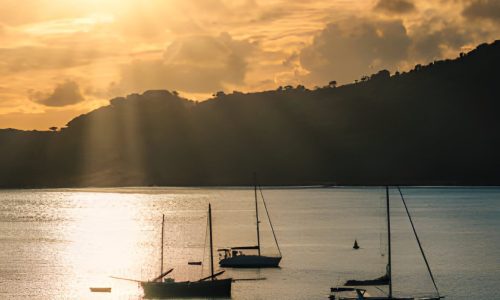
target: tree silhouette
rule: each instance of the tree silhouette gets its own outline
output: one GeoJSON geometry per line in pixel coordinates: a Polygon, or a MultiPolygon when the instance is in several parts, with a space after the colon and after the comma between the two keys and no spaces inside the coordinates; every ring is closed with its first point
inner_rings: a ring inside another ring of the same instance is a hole
{"type": "Polygon", "coordinates": [[[219,97],[222,97],[226,95],[223,91],[219,91],[214,94],[212,95],[217,98],[219,97]]]}
{"type": "Polygon", "coordinates": [[[390,72],[387,70],[382,70],[374,74],[369,78],[373,80],[373,79],[378,80],[382,79],[386,79],[390,78],[390,72]]]}

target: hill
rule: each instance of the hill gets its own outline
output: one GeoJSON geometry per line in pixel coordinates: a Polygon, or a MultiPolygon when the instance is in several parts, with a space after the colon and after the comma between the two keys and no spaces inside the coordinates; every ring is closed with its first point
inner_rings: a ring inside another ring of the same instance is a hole
{"type": "Polygon", "coordinates": [[[261,182],[271,185],[335,184],[356,185],[400,184],[432,185],[437,184],[491,185],[500,183],[500,99],[499,94],[500,40],[490,44],[483,44],[454,60],[437,61],[425,66],[416,65],[413,71],[391,75],[384,70],[353,84],[337,87],[333,85],[312,90],[299,86],[255,93],[218,94],[212,99],[201,102],[190,101],[168,91],[149,91],[111,100],[109,105],[73,119],[62,131],[54,132],[0,130],[0,187],[126,186],[137,185],[243,185],[252,183],[252,172],[258,172],[261,182]]]}

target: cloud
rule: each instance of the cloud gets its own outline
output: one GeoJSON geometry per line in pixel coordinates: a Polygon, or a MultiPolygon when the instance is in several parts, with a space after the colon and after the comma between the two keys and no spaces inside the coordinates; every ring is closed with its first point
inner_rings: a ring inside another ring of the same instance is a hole
{"type": "Polygon", "coordinates": [[[104,55],[95,49],[81,49],[63,48],[47,46],[23,46],[12,48],[0,48],[0,74],[9,74],[26,71],[32,71],[52,69],[59,69],[73,67],[87,64],[104,55]]]}
{"type": "Polygon", "coordinates": [[[435,59],[453,57],[481,43],[498,39],[500,31],[497,0],[365,0],[361,1],[327,0],[175,0],[107,1],[25,0],[20,1],[3,1],[0,11],[0,114],[15,111],[35,112],[91,108],[92,103],[133,92],[159,88],[179,91],[183,95],[200,99],[218,90],[258,91],[288,84],[321,85],[333,80],[343,83],[374,73],[380,69],[406,70],[418,63],[426,63],[435,59]],[[50,108],[31,101],[26,96],[26,87],[30,87],[40,97],[32,99],[47,99],[52,94],[55,81],[75,77],[86,101],[62,108],[50,108]]]}
{"type": "Polygon", "coordinates": [[[48,106],[59,107],[76,104],[85,100],[81,93],[78,84],[74,81],[68,80],[64,82],[57,85],[52,93],[48,94],[41,92],[31,92],[30,99],[35,102],[48,106]]]}
{"type": "Polygon", "coordinates": [[[54,20],[74,18],[78,18],[87,15],[91,13],[116,10],[127,3],[132,1],[121,1],[115,0],[99,1],[85,0],[87,1],[73,0],[23,0],[22,2],[18,1],[2,1],[2,8],[0,11],[0,20],[7,25],[16,26],[22,26],[28,24],[41,23],[54,20]]]}
{"type": "MultiPolygon", "coordinates": [[[[414,14],[410,16],[400,16],[401,19],[376,19],[372,16],[354,18],[342,20],[330,24],[314,38],[312,44],[302,49],[299,55],[299,65],[310,73],[306,76],[294,76],[309,85],[320,85],[334,79],[340,83],[352,82],[364,75],[370,75],[381,69],[406,71],[410,69],[416,64],[428,63],[440,59],[457,57],[460,52],[466,52],[482,42],[490,41],[498,36],[498,29],[492,24],[473,22],[465,26],[459,14],[462,3],[455,3],[448,8],[455,8],[456,14],[454,18],[443,18],[442,10],[427,9],[425,14],[414,14]]],[[[289,65],[294,62],[295,56],[291,55],[288,60],[284,60],[284,65],[289,65]]],[[[418,2],[420,6],[425,7],[424,2],[418,2]]]]}
{"type": "Polygon", "coordinates": [[[387,13],[405,14],[408,13],[412,12],[416,10],[416,8],[414,4],[411,0],[379,0],[374,7],[375,10],[380,11],[387,13]]]}
{"type": "Polygon", "coordinates": [[[466,30],[460,28],[454,24],[440,22],[439,20],[431,19],[423,23],[412,33],[412,41],[413,39],[411,54],[410,56],[413,60],[426,63],[427,62],[442,58],[450,51],[457,55],[461,50],[461,48],[473,42],[474,36],[466,30]]]}
{"type": "Polygon", "coordinates": [[[465,18],[474,20],[485,19],[500,23],[500,1],[496,0],[474,0],[467,4],[463,9],[462,14],[465,18]]]}
{"type": "Polygon", "coordinates": [[[338,23],[331,23],[316,37],[311,45],[303,49],[299,55],[301,66],[310,72],[309,78],[314,82],[327,82],[332,79],[341,82],[350,82],[364,74],[370,73],[382,68],[394,69],[401,61],[406,60],[411,41],[401,20],[389,21],[380,21],[352,18],[338,23]]]}
{"type": "Polygon", "coordinates": [[[247,70],[247,60],[249,56],[256,48],[252,43],[244,40],[234,40],[228,33],[223,33],[218,36],[199,35],[180,37],[168,46],[161,59],[151,60],[136,60],[122,68],[120,82],[111,88],[122,95],[124,92],[163,88],[195,93],[205,93],[212,92],[222,89],[227,85],[234,85],[243,84],[247,70]]]}

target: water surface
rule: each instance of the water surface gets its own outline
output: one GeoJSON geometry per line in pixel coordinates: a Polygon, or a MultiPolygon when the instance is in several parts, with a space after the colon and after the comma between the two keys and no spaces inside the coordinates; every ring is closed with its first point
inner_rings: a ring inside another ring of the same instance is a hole
{"type": "MultiPolygon", "coordinates": [[[[177,280],[195,280],[208,273],[207,222],[207,204],[212,202],[215,247],[250,245],[256,244],[253,190],[245,188],[122,188],[106,189],[9,190],[0,192],[0,299],[140,299],[141,289],[134,283],[110,279],[110,275],[146,280],[160,273],[160,233],[162,213],[166,215],[165,238],[165,268],[176,268],[172,275],[177,280]],[[90,286],[113,287],[111,294],[96,294],[89,291],[90,286]],[[188,266],[187,261],[204,261],[204,267],[188,266]]],[[[349,279],[368,279],[383,275],[387,258],[385,210],[385,190],[379,188],[283,189],[275,187],[264,192],[284,257],[280,269],[246,270],[227,270],[227,275],[236,278],[267,278],[262,281],[237,282],[233,284],[233,299],[327,299],[329,288],[349,279]],[[355,238],[362,248],[357,251],[351,250],[355,238]]],[[[500,266],[500,188],[404,188],[404,192],[417,229],[441,292],[451,299],[494,299],[499,294],[500,266]]],[[[397,295],[419,295],[432,294],[433,288],[397,192],[392,190],[391,197],[394,290],[397,295]]],[[[268,224],[262,217],[262,241],[264,254],[278,254],[268,224]]]]}

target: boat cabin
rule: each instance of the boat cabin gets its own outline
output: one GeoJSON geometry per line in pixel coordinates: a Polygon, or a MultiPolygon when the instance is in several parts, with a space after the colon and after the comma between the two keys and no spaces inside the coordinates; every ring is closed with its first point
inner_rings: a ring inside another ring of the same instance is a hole
{"type": "Polygon", "coordinates": [[[257,250],[260,248],[257,246],[243,246],[241,247],[240,247],[221,248],[217,250],[219,253],[219,258],[221,259],[225,259],[233,257],[241,256],[245,256],[246,255],[245,250],[257,250]]]}

